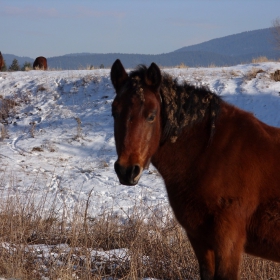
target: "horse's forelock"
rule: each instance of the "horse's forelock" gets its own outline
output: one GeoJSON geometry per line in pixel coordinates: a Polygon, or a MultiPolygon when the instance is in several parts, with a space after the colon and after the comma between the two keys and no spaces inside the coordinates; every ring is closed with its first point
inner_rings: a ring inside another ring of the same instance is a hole
{"type": "Polygon", "coordinates": [[[145,77],[147,71],[147,67],[144,65],[139,65],[137,68],[129,73],[129,78],[123,86],[120,92],[120,96],[121,95],[126,92],[139,96],[140,99],[142,103],[143,102],[145,101],[144,95],[145,77]]]}

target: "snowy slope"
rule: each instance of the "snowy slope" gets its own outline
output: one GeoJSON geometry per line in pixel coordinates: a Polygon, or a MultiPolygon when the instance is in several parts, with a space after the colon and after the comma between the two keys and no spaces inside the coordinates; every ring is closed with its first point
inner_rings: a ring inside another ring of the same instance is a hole
{"type": "MultiPolygon", "coordinates": [[[[2,104],[4,99],[13,98],[17,103],[8,119],[8,124],[3,126],[9,136],[0,142],[0,187],[7,194],[33,196],[39,199],[47,194],[50,199],[68,211],[74,208],[77,203],[85,203],[89,196],[90,205],[89,210],[91,215],[97,215],[107,209],[112,209],[118,213],[121,208],[125,210],[130,209],[138,201],[142,201],[151,206],[168,203],[166,192],[161,178],[153,166],[143,174],[138,185],[133,187],[120,185],[114,171],[113,166],[116,156],[113,134],[113,120],[111,116],[111,104],[114,97],[114,92],[110,80],[110,70],[92,70],[8,72],[0,73],[0,95],[2,104]]],[[[220,95],[227,101],[253,113],[263,121],[271,125],[280,127],[280,82],[274,82],[269,75],[280,68],[280,63],[269,62],[258,64],[240,65],[232,67],[214,68],[165,69],[165,71],[182,81],[186,80],[197,85],[208,85],[210,89],[220,95]],[[263,70],[254,77],[249,75],[259,69],[263,70]]],[[[46,208],[50,207],[49,203],[46,208]]]]}

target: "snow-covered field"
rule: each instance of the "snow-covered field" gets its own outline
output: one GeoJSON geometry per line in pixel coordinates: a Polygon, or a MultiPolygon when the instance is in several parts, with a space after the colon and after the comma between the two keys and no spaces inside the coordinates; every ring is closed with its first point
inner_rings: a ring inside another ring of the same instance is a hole
{"type": "MultiPolygon", "coordinates": [[[[110,69],[94,70],[48,71],[6,72],[0,73],[0,103],[5,99],[14,99],[18,104],[12,111],[7,124],[0,125],[8,137],[0,141],[0,187],[3,194],[28,196],[31,194],[38,198],[46,195],[61,205],[61,209],[71,212],[77,203],[84,203],[89,198],[89,212],[92,216],[97,215],[105,210],[110,209],[118,213],[121,208],[123,212],[133,207],[136,201],[142,201],[151,206],[168,203],[166,192],[161,178],[153,166],[143,174],[138,185],[133,187],[124,186],[119,183],[113,167],[116,156],[113,134],[113,120],[111,116],[111,104],[114,97],[114,92],[110,79],[110,69]]],[[[203,84],[232,104],[252,112],[263,121],[271,125],[280,127],[280,82],[274,82],[269,75],[280,68],[280,63],[272,62],[267,63],[240,65],[232,67],[214,68],[177,68],[164,70],[181,81],[185,80],[198,85],[203,84]],[[249,74],[262,70],[253,78],[249,74]]]]}

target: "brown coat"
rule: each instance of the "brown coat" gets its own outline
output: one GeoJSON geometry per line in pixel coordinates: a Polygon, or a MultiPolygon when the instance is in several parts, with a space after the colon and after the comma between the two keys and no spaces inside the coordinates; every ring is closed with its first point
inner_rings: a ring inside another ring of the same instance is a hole
{"type": "Polygon", "coordinates": [[[1,52],[0,53],[0,72],[5,65],[4,59],[1,52]]]}
{"type": "Polygon", "coordinates": [[[39,57],[37,57],[34,62],[33,65],[33,69],[35,70],[39,69],[42,70],[46,70],[48,69],[47,60],[45,57],[41,56],[39,57]]]}
{"type": "Polygon", "coordinates": [[[239,280],[239,270],[243,252],[280,262],[280,129],[265,124],[246,111],[241,110],[227,103],[206,88],[198,88],[186,83],[181,85],[169,76],[162,73],[155,63],[148,68],[142,67],[127,74],[120,61],[118,59],[113,65],[111,71],[111,79],[117,94],[112,105],[112,114],[114,118],[114,133],[118,158],[115,164],[115,170],[122,184],[131,185],[137,184],[143,170],[151,161],[163,177],[171,206],[177,219],[186,231],[199,262],[201,279],[205,280],[220,279],[239,280]]]}

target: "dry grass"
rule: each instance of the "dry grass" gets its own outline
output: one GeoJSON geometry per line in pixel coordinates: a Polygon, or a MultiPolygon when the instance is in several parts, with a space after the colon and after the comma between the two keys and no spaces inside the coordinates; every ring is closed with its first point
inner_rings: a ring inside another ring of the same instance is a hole
{"type": "Polygon", "coordinates": [[[271,62],[280,62],[280,59],[275,59],[271,58],[273,59],[268,59],[268,58],[264,56],[259,56],[261,57],[254,58],[252,59],[252,63],[256,63],[271,62]]]}
{"type": "Polygon", "coordinates": [[[10,136],[8,136],[8,131],[5,125],[0,122],[0,141],[2,141],[10,136]]]}
{"type": "Polygon", "coordinates": [[[217,67],[214,63],[210,63],[212,64],[208,65],[208,68],[217,68],[217,67]]]}
{"type": "Polygon", "coordinates": [[[4,124],[7,124],[7,119],[11,114],[15,112],[15,108],[18,104],[15,100],[15,98],[3,98],[2,94],[1,96],[0,94],[0,122],[4,124]]]}
{"type": "Polygon", "coordinates": [[[262,70],[264,69],[258,68],[253,67],[250,71],[246,72],[246,73],[243,78],[245,80],[243,81],[248,81],[253,79],[256,78],[259,73],[262,73],[266,71],[262,70]]]}
{"type": "Polygon", "coordinates": [[[277,82],[280,81],[280,70],[276,70],[275,72],[270,74],[271,79],[277,82]]]}
{"type": "Polygon", "coordinates": [[[45,200],[36,204],[32,199],[28,200],[13,195],[1,200],[0,215],[0,250],[0,275],[7,277],[14,277],[20,279],[39,279],[44,276],[53,279],[93,279],[104,279],[104,277],[112,277],[112,279],[136,279],[148,277],[153,277],[159,279],[194,279],[198,277],[198,267],[192,250],[185,234],[169,212],[162,220],[152,211],[148,214],[137,210],[137,205],[132,213],[124,213],[125,218],[117,216],[110,211],[96,218],[88,217],[86,204],[83,210],[84,215],[74,215],[69,221],[65,221],[55,208],[48,212],[44,212],[45,200]],[[50,248],[50,254],[43,251],[43,247],[34,249],[35,244],[44,244],[50,248]],[[123,249],[122,257],[110,250],[117,249],[123,249]],[[104,257],[99,253],[108,254],[109,257],[104,257]]]}
{"type": "Polygon", "coordinates": [[[92,65],[87,65],[86,67],[82,66],[78,67],[78,70],[92,70],[97,69],[92,65]]]}
{"type": "Polygon", "coordinates": [[[182,62],[182,63],[174,67],[175,68],[183,69],[190,68],[182,62]]]}
{"type": "Polygon", "coordinates": [[[273,60],[269,60],[267,57],[263,56],[259,56],[261,57],[254,58],[252,59],[252,63],[260,63],[272,61],[273,60]]]}
{"type": "MultiPolygon", "coordinates": [[[[166,209],[164,217],[151,210],[145,211],[138,209],[144,205],[135,205],[134,211],[130,213],[123,213],[122,217],[116,215],[110,210],[97,217],[89,217],[87,212],[88,204],[79,207],[75,213],[84,213],[79,215],[75,214],[67,221],[55,206],[46,212],[45,206],[49,204],[47,197],[36,203],[29,194],[28,198],[15,195],[6,195],[2,194],[0,204],[0,276],[11,277],[23,280],[44,279],[83,279],[124,279],[141,279],[148,277],[159,279],[199,279],[197,262],[189,242],[184,232],[174,219],[170,210],[166,209]],[[122,250],[122,255],[117,253],[117,249],[122,250]]],[[[242,268],[242,279],[280,279],[280,268],[279,264],[252,257],[245,255],[242,268]]]]}
{"type": "Polygon", "coordinates": [[[232,77],[237,77],[241,75],[241,72],[237,70],[230,70],[229,72],[229,76],[232,77]]]}
{"type": "Polygon", "coordinates": [[[30,71],[34,69],[30,66],[29,68],[29,66],[25,66],[23,70],[24,71],[30,71]]]}

